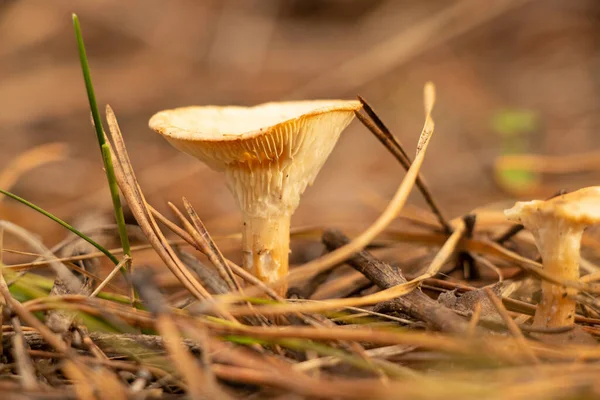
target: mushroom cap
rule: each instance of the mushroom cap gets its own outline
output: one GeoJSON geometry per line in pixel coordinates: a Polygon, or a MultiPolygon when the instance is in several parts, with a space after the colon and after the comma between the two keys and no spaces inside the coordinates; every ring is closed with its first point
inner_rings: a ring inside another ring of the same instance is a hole
{"type": "Polygon", "coordinates": [[[310,124],[318,123],[320,142],[335,141],[353,117],[352,113],[363,106],[357,101],[333,100],[316,100],[314,101],[278,102],[267,103],[251,107],[231,106],[192,106],[158,112],[149,121],[150,128],[163,136],[176,148],[200,159],[218,170],[224,169],[227,164],[241,162],[262,162],[275,160],[286,154],[292,156],[301,146],[310,124]]]}
{"type": "Polygon", "coordinates": [[[313,101],[279,102],[268,103],[250,107],[228,106],[194,106],[162,111],[154,115],[149,122],[149,127],[159,133],[176,148],[201,160],[217,171],[225,171],[228,184],[243,211],[256,215],[262,213],[265,208],[271,214],[281,209],[290,214],[297,207],[300,195],[314,179],[335,145],[342,131],[354,119],[354,112],[363,106],[357,101],[335,100],[317,100],[313,101]]]}
{"type": "Polygon", "coordinates": [[[592,225],[600,222],[600,187],[588,187],[546,200],[536,200],[525,202],[517,202],[511,209],[505,210],[505,214],[508,219],[514,222],[524,223],[524,220],[533,215],[542,216],[549,216],[577,224],[586,225],[592,225]]]}

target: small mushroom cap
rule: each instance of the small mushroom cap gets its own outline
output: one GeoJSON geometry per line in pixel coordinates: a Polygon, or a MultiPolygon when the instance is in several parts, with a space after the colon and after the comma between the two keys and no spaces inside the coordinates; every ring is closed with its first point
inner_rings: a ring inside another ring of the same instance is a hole
{"type": "Polygon", "coordinates": [[[593,225],[600,222],[600,187],[588,187],[547,200],[536,200],[525,202],[517,202],[511,209],[505,210],[506,217],[513,222],[524,223],[524,220],[533,215],[544,216],[550,216],[577,224],[586,225],[593,225]]]}
{"type": "Polygon", "coordinates": [[[270,209],[269,214],[282,208],[290,214],[297,207],[300,195],[315,178],[335,145],[341,133],[354,117],[354,112],[363,106],[357,101],[333,100],[307,101],[268,103],[252,107],[218,106],[188,107],[162,111],[154,115],[149,122],[149,127],[159,133],[176,148],[201,160],[216,170],[225,171],[229,187],[236,196],[241,208],[247,213],[258,214],[264,209],[270,209]]]}

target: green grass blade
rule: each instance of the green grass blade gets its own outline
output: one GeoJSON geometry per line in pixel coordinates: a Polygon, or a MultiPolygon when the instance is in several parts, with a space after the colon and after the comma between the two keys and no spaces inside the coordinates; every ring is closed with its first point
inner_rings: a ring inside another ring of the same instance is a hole
{"type": "Polygon", "coordinates": [[[0,189],[0,193],[17,201],[27,206],[49,218],[64,227],[84,240],[93,246],[104,254],[116,265],[120,262],[112,253],[89,237],[59,218],[41,208],[30,202],[10,192],[0,189]]]}
{"type": "Polygon", "coordinates": [[[101,150],[103,161],[111,195],[115,217],[120,237],[122,247],[125,254],[131,256],[130,246],[125,223],[123,211],[115,176],[111,155],[105,139],[104,131],[98,108],[91,77],[90,70],[83,39],[81,29],[77,15],[72,14],[73,24],[77,41],[79,54],[83,76],[99,145],[101,150]]]}
{"type": "Polygon", "coordinates": [[[78,46],[79,57],[89,102],[99,145],[102,146],[105,142],[105,138],[103,130],[102,123],[98,109],[97,103],[91,77],[90,70],[80,25],[79,20],[76,14],[72,15],[74,29],[78,46]]]}
{"type": "Polygon", "coordinates": [[[113,202],[113,206],[115,213],[115,217],[123,250],[125,254],[131,257],[131,250],[127,232],[126,225],[121,203],[117,184],[111,156],[110,149],[107,143],[104,143],[101,147],[102,155],[106,171],[107,178],[113,202]]]}

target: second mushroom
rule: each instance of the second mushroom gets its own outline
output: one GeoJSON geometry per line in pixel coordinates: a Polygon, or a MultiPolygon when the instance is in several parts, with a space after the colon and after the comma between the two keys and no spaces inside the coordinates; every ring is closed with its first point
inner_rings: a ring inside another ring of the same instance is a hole
{"type": "MultiPolygon", "coordinates": [[[[504,212],[509,220],[523,224],[533,235],[543,263],[543,269],[559,281],[577,281],[579,277],[580,247],[582,235],[586,227],[600,222],[600,187],[591,187],[582,189],[544,201],[540,200],[525,202],[517,202],[514,207],[504,212]]],[[[542,281],[542,298],[538,306],[534,317],[533,326],[539,328],[557,328],[573,325],[576,311],[576,302],[569,294],[566,288],[549,281],[542,281]]]]}
{"type": "MultiPolygon", "coordinates": [[[[201,160],[214,169],[225,173],[227,183],[243,214],[242,246],[244,266],[265,283],[277,282],[288,274],[290,218],[298,206],[301,194],[313,181],[334,147],[341,133],[354,117],[354,112],[362,107],[358,101],[322,100],[311,101],[269,103],[253,107],[223,107],[213,106],[181,108],[159,112],[150,119],[149,126],[164,137],[176,148],[201,160]]],[[[275,290],[285,296],[287,284],[280,284],[275,290]]]]}

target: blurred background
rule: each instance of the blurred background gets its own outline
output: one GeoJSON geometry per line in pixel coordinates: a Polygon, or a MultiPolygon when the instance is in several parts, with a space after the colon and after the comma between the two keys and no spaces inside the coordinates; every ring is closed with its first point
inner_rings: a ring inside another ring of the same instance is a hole
{"type": "MultiPolygon", "coordinates": [[[[600,160],[593,151],[600,147],[598,102],[600,91],[600,3],[596,0],[460,0],[132,0],[126,1],[0,0],[0,171],[12,170],[18,156],[40,145],[61,142],[65,147],[45,147],[31,157],[60,158],[20,175],[11,190],[74,224],[89,217],[111,221],[111,204],[95,134],[92,128],[71,22],[72,11],[80,16],[99,105],[111,104],[117,114],[137,175],[149,201],[162,211],[169,200],[181,205],[181,195],[190,199],[213,234],[238,232],[239,213],[220,175],[175,150],[146,126],[150,116],[159,110],[188,105],[251,105],[274,100],[365,97],[412,155],[423,123],[422,87],[430,79],[437,86],[436,128],[423,169],[424,178],[447,216],[456,217],[476,207],[521,196],[545,197],[559,190],[598,183],[600,160]],[[576,169],[539,174],[517,167],[494,167],[497,157],[525,153],[570,157],[576,169]]],[[[367,225],[379,214],[405,174],[398,163],[361,124],[355,121],[347,130],[313,186],[308,189],[293,220],[293,225],[367,225]]],[[[6,198],[0,205],[0,217],[19,223],[55,244],[65,233],[59,226],[6,198]]],[[[422,206],[421,196],[414,193],[410,202],[422,206]]]]}

